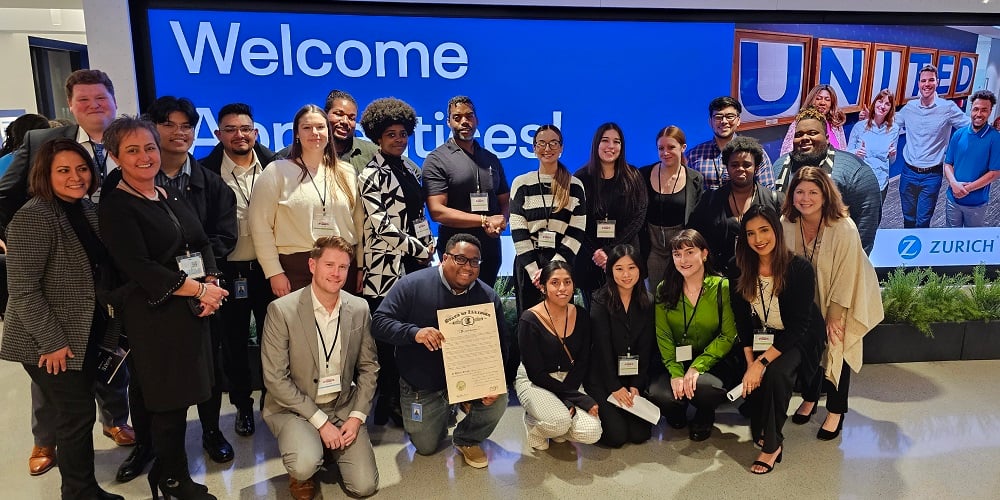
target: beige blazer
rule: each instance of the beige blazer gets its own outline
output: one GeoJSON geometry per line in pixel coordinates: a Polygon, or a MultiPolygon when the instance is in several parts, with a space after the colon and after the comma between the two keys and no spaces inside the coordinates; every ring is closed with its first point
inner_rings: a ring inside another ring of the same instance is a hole
{"type": "MultiPolygon", "coordinates": [[[[274,435],[278,435],[283,425],[294,418],[310,419],[318,410],[315,400],[318,388],[320,355],[318,346],[313,302],[309,287],[305,287],[273,301],[269,306],[263,331],[261,352],[264,384],[267,390],[262,416],[274,435]]],[[[342,368],[341,378],[344,388],[335,401],[334,414],[328,416],[333,420],[346,421],[353,410],[368,414],[374,397],[378,369],[377,352],[370,330],[371,319],[367,302],[341,290],[341,337],[340,345],[342,368]]]]}

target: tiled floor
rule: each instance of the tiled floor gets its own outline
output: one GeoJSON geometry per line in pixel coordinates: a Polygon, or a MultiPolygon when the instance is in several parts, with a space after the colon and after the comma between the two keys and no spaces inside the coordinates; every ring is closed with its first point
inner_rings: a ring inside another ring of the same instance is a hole
{"type": "MultiPolygon", "coordinates": [[[[996,397],[1000,360],[866,366],[852,381],[852,409],[839,440],[819,443],[814,437],[824,410],[806,426],[787,425],[784,460],[769,476],[753,476],[746,469],[757,453],[748,441],[747,422],[727,407],[719,417],[712,439],[701,443],[689,442],[686,432],[658,427],[651,442],[618,450],[556,443],[546,452],[532,452],[525,446],[520,407],[510,407],[486,449],[492,459],[488,470],[473,470],[449,447],[431,457],[415,456],[400,429],[371,427],[382,486],[377,498],[429,499],[434,498],[686,498],[698,499],[825,498],[998,498],[1000,480],[1000,398],[996,397]]],[[[194,411],[190,415],[187,447],[194,476],[222,499],[288,498],[286,477],[273,439],[261,421],[253,438],[238,438],[232,432],[233,411],[225,404],[222,426],[238,451],[235,461],[222,465],[209,462],[200,449],[200,431],[194,411]]],[[[2,499],[58,499],[58,469],[36,479],[28,476],[26,463],[32,442],[29,430],[28,378],[19,366],[0,362],[0,420],[8,424],[0,442],[2,499]]],[[[144,476],[128,484],[115,484],[114,471],[129,450],[116,447],[96,429],[95,436],[98,479],[105,488],[130,498],[150,498],[144,476]]],[[[342,498],[344,492],[333,483],[322,485],[323,498],[342,498]]]]}

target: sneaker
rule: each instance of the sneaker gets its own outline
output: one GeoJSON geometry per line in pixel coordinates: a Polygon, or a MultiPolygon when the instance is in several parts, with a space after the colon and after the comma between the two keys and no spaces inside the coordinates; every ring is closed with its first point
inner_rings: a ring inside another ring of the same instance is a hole
{"type": "Polygon", "coordinates": [[[551,439],[553,440],[552,441],[556,443],[563,443],[567,442],[567,439],[564,437],[555,437],[551,439]]]}
{"type": "Polygon", "coordinates": [[[489,462],[486,454],[479,445],[474,445],[466,446],[456,445],[457,450],[461,453],[468,465],[478,469],[487,467],[489,462]]]}

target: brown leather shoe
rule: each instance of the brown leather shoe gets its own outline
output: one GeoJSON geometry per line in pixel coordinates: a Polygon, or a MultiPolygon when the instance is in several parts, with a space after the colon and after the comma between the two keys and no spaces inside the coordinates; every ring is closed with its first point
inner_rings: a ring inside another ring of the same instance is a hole
{"type": "Polygon", "coordinates": [[[134,429],[125,423],[121,426],[117,426],[113,427],[103,426],[103,434],[112,439],[118,446],[127,447],[136,445],[134,429]]]}
{"type": "Polygon", "coordinates": [[[28,463],[29,467],[29,474],[32,476],[37,476],[45,473],[55,466],[56,456],[56,448],[53,446],[34,446],[28,463]]]}
{"type": "Polygon", "coordinates": [[[312,500],[315,495],[315,484],[312,478],[304,481],[300,481],[290,477],[289,489],[292,497],[296,500],[312,500]]]}

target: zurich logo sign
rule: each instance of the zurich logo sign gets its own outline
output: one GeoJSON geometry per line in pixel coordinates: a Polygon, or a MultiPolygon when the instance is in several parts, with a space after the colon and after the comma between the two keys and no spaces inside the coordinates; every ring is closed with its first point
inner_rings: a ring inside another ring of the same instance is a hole
{"type": "Polygon", "coordinates": [[[915,258],[920,254],[922,245],[920,239],[916,236],[910,235],[901,239],[897,249],[900,257],[907,260],[915,258]]]}

